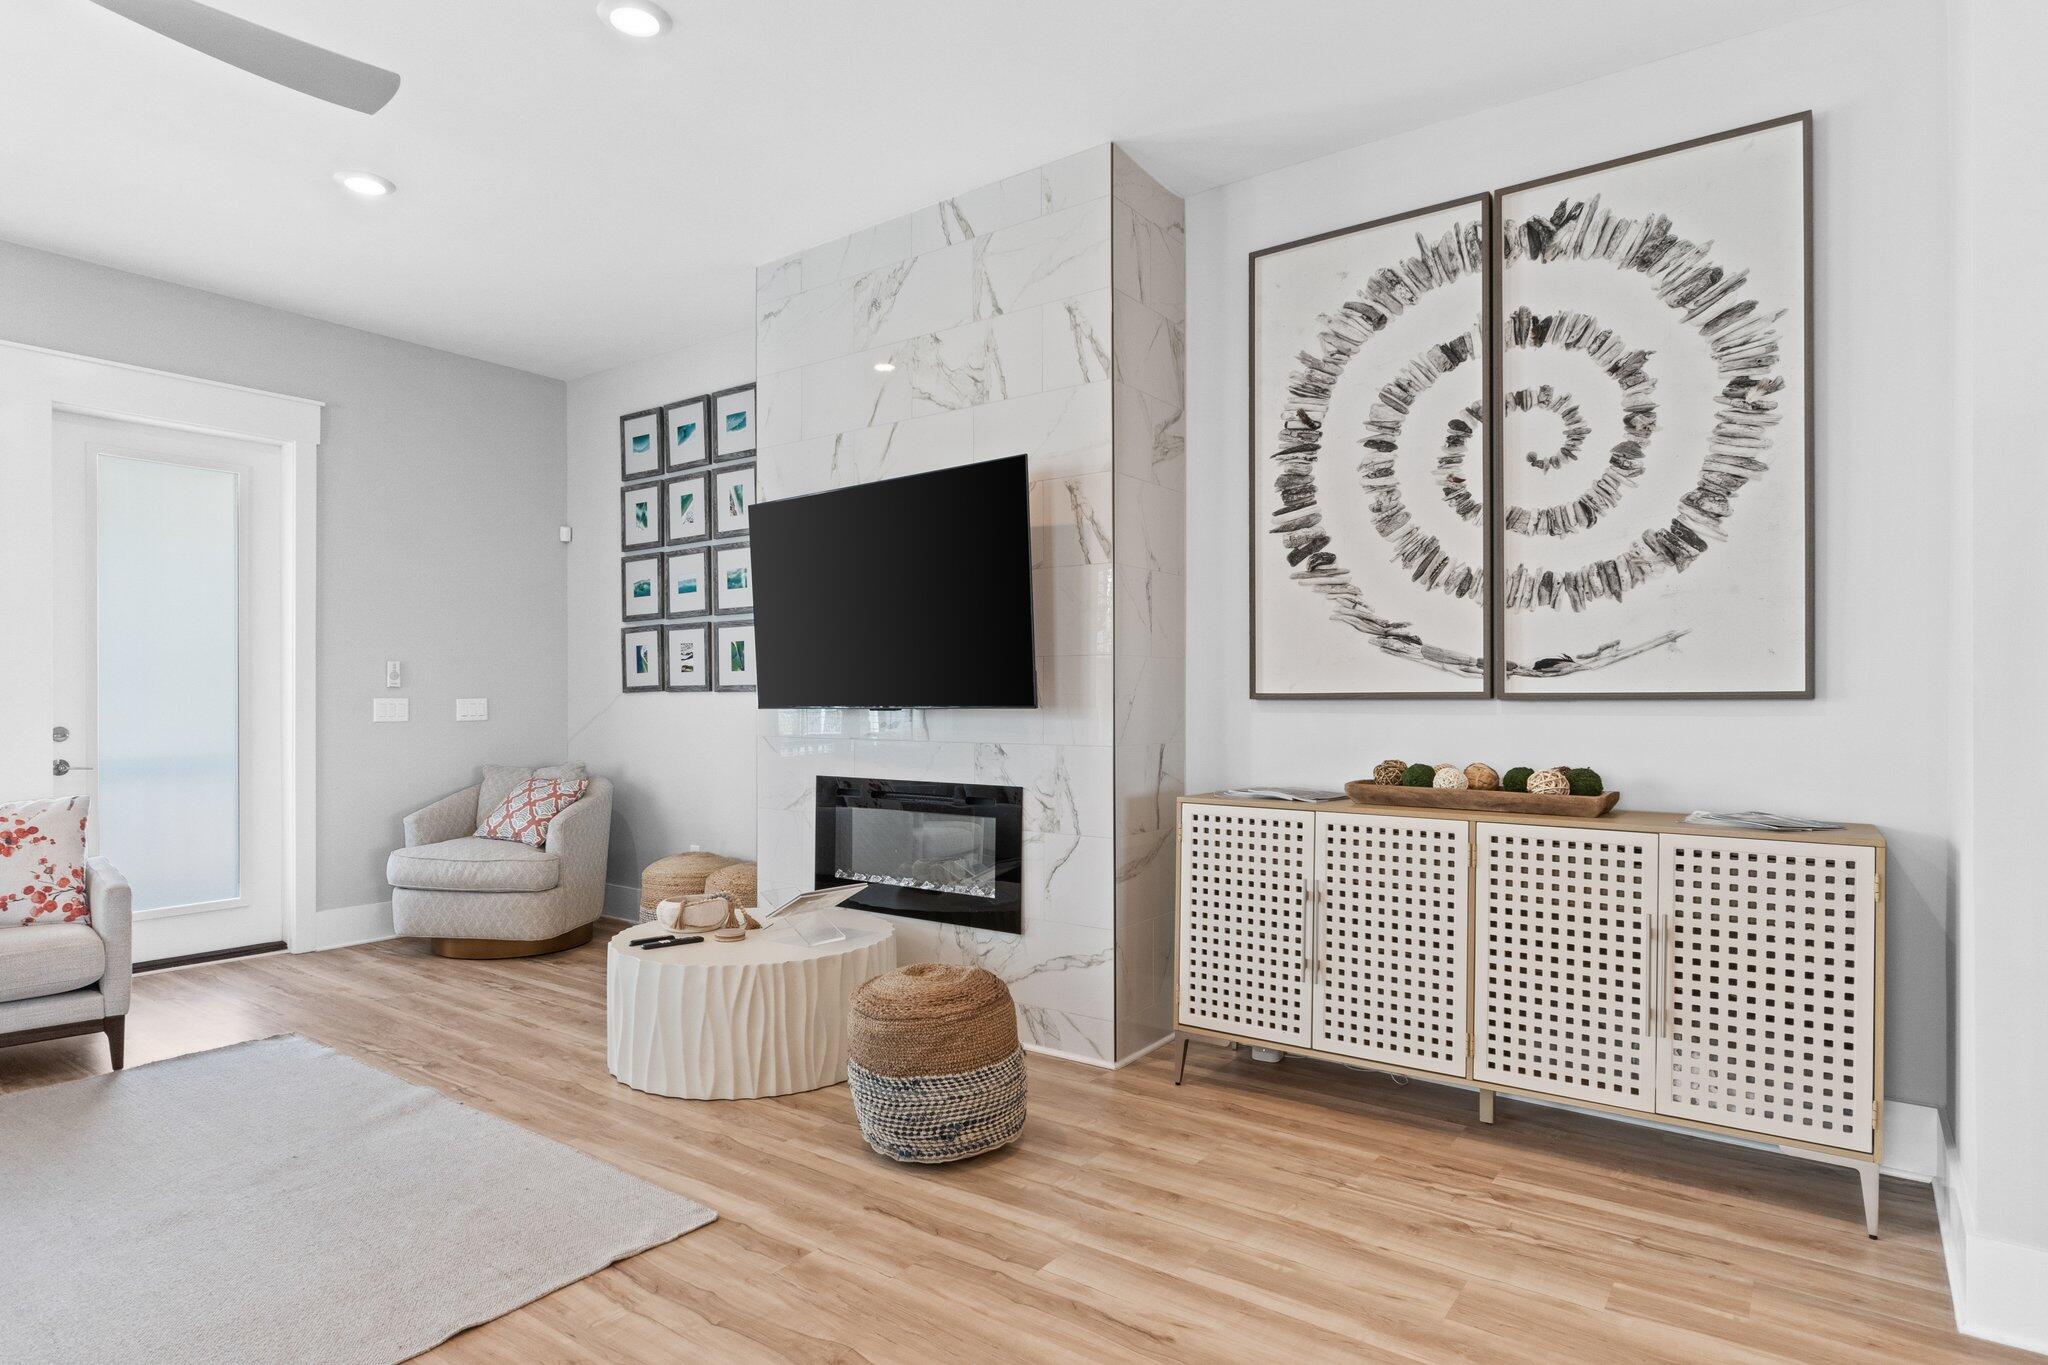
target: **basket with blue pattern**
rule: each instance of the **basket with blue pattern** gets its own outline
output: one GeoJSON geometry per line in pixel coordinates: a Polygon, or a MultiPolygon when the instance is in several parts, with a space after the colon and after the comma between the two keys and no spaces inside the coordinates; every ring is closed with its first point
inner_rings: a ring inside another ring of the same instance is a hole
{"type": "Polygon", "coordinates": [[[848,1080],[861,1133],[875,1152],[898,1161],[937,1164],[976,1156],[1010,1143],[1022,1132],[1025,1116],[1026,1080],[1013,1003],[1004,982],[983,969],[924,962],[883,974],[860,986],[850,1003],[848,1080]]]}

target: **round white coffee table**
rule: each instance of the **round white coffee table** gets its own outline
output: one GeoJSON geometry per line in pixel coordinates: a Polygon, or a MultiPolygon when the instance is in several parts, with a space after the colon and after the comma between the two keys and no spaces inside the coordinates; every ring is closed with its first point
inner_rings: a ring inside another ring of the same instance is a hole
{"type": "Polygon", "coordinates": [[[620,933],[610,940],[607,959],[608,1068],[617,1079],[641,1091],[689,1099],[755,1098],[807,1091],[846,1081],[847,1006],[855,988],[896,965],[892,926],[880,916],[838,908],[828,915],[847,937],[813,948],[798,937],[793,926],[773,924],[736,943],[705,942],[648,951],[634,945],[669,932],[650,922],[620,933]]]}

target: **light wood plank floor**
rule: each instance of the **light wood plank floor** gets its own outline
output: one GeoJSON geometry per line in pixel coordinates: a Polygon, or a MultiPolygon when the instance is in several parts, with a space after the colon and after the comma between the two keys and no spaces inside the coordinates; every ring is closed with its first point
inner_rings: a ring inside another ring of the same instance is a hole
{"type": "MultiPolygon", "coordinates": [[[[433,1354],[448,1361],[638,1360],[792,1361],[1709,1360],[1833,1362],[2032,1358],[1955,1336],[1931,1200],[1926,1188],[1887,1179],[1882,1240],[1865,1239],[1851,1173],[1502,1100],[1498,1126],[1479,1126],[1470,1094],[1293,1060],[1276,1067],[1197,1043],[1183,1089],[1172,1087],[1169,1049],[1118,1073],[1032,1057],[1029,1128],[1013,1148],[957,1167],[906,1168],[873,1156],[859,1139],[844,1087],[770,1101],[693,1103],[646,1096],[613,1082],[604,1065],[604,923],[593,944],[552,958],[500,963],[443,961],[404,941],[143,975],[127,1028],[130,1065],[291,1030],[576,1147],[716,1208],[721,1220],[458,1337],[433,1354]]],[[[95,1037],[0,1050],[0,1093],[104,1070],[104,1044],[95,1037]]]]}

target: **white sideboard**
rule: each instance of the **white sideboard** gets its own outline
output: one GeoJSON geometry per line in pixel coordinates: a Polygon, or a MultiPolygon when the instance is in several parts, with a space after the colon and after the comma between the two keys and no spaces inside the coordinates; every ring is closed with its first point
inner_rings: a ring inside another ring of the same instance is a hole
{"type": "Polygon", "coordinates": [[[1868,1234],[1876,1236],[1882,1076],[1883,837],[1869,825],[1798,837],[1700,830],[1671,815],[1618,812],[1593,819],[1383,809],[1344,801],[1310,805],[1196,796],[1179,804],[1176,1011],[1183,1069],[1191,1036],[1472,1086],[1490,1123],[1495,1093],[1519,1095],[1773,1144],[1796,1155],[1853,1167],[1861,1177],[1868,1234]]]}

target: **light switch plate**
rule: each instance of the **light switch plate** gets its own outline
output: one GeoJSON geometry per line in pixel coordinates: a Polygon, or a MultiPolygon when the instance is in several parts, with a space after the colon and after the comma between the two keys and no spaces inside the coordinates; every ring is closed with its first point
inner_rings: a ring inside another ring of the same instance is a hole
{"type": "Polygon", "coordinates": [[[488,721],[488,698],[457,698],[455,704],[455,720],[460,721],[488,721]]]}
{"type": "Polygon", "coordinates": [[[409,722],[409,698],[373,698],[373,722],[409,722]]]}

